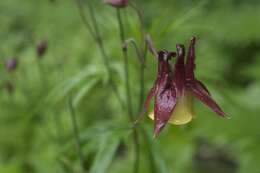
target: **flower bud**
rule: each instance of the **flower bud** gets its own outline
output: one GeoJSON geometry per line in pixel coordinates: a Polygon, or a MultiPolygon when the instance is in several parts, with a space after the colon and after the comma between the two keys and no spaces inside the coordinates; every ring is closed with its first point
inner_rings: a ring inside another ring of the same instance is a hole
{"type": "Polygon", "coordinates": [[[37,46],[37,54],[40,59],[46,52],[48,45],[47,41],[41,41],[37,46]]]}
{"type": "Polygon", "coordinates": [[[12,94],[14,90],[14,87],[12,83],[8,81],[9,82],[6,82],[4,86],[6,90],[9,94],[12,94]]]}
{"type": "Polygon", "coordinates": [[[118,8],[123,8],[127,6],[129,2],[129,0],[104,0],[105,3],[118,8]]]}
{"type": "Polygon", "coordinates": [[[8,71],[12,71],[16,69],[18,64],[18,62],[16,58],[11,58],[7,60],[6,59],[5,66],[6,70],[8,71]]]}

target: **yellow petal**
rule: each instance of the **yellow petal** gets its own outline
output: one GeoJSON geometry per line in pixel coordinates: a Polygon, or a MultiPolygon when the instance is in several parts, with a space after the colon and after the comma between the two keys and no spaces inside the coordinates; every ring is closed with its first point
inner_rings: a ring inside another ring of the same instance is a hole
{"type": "MultiPolygon", "coordinates": [[[[191,121],[194,116],[193,105],[193,98],[191,93],[189,92],[185,92],[178,100],[177,104],[173,112],[169,121],[168,122],[172,124],[178,125],[182,125],[187,123],[191,121]]],[[[154,112],[152,112],[148,115],[153,121],[154,117],[154,112]]]]}

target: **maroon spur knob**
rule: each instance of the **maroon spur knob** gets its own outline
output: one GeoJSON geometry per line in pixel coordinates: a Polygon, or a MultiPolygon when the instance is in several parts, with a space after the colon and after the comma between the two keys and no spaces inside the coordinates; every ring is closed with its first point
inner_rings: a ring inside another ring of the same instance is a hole
{"type": "Polygon", "coordinates": [[[127,6],[128,6],[129,2],[129,0],[104,0],[104,4],[105,3],[117,8],[123,8],[127,6]]]}

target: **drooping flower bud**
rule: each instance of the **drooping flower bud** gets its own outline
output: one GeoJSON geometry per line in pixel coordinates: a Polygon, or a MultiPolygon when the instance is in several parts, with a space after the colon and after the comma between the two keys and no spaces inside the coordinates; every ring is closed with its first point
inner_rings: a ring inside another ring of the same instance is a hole
{"type": "Polygon", "coordinates": [[[48,45],[47,41],[45,40],[40,42],[39,43],[37,46],[37,54],[40,59],[46,52],[48,45]]]}
{"type": "Polygon", "coordinates": [[[18,65],[18,60],[15,58],[11,58],[7,60],[6,59],[5,66],[6,70],[8,71],[12,71],[16,69],[18,65]]]}
{"type": "Polygon", "coordinates": [[[129,2],[129,0],[104,0],[105,3],[110,5],[114,7],[121,8],[123,8],[127,6],[129,2]]]}
{"type": "Polygon", "coordinates": [[[9,94],[12,94],[14,90],[14,88],[13,84],[9,81],[5,83],[4,87],[9,94]]]}

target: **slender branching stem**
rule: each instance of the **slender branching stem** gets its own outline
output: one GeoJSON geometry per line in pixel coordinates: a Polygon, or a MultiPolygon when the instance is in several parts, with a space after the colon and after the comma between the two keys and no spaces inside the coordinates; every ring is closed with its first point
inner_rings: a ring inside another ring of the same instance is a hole
{"type": "Polygon", "coordinates": [[[144,99],[145,85],[144,81],[145,73],[145,66],[146,56],[147,48],[145,38],[145,29],[143,17],[142,12],[137,8],[136,4],[132,2],[131,4],[130,2],[130,7],[132,7],[136,13],[140,23],[141,42],[141,48],[140,50],[141,54],[141,58],[143,61],[140,66],[140,90],[139,108],[139,113],[141,113],[143,108],[144,99]]]}
{"type": "MultiPolygon", "coordinates": [[[[141,55],[140,59],[144,60],[143,61],[143,63],[141,63],[140,70],[140,96],[139,113],[141,114],[143,111],[144,98],[145,86],[144,80],[145,76],[145,69],[146,59],[148,47],[146,39],[145,28],[142,12],[137,8],[136,4],[134,4],[133,2],[129,4],[136,12],[140,23],[141,41],[141,55]]],[[[148,156],[150,163],[150,169],[151,173],[156,173],[157,171],[157,169],[153,152],[149,142],[148,135],[145,129],[141,126],[140,127],[140,131],[142,132],[144,140],[147,143],[148,147],[148,156]]]]}
{"type": "Polygon", "coordinates": [[[75,0],[77,5],[78,10],[80,14],[81,19],[84,25],[94,40],[95,40],[101,54],[102,60],[107,71],[109,78],[109,83],[118,101],[122,108],[123,109],[125,109],[125,105],[121,97],[120,97],[118,89],[116,85],[112,79],[112,72],[108,56],[105,50],[102,38],[100,33],[99,30],[96,19],[95,14],[93,10],[93,8],[90,2],[88,1],[86,1],[90,16],[90,20],[93,26],[93,29],[90,23],[88,21],[86,16],[85,15],[83,6],[81,2],[81,0],[75,0]]]}
{"type": "Polygon", "coordinates": [[[142,128],[141,129],[144,140],[146,143],[147,148],[148,152],[148,157],[150,164],[150,173],[157,173],[157,168],[155,159],[153,149],[148,135],[146,131],[146,129],[142,128]]]}
{"type": "MultiPolygon", "coordinates": [[[[132,123],[134,120],[134,118],[132,108],[132,104],[130,88],[129,77],[129,67],[128,58],[127,49],[124,45],[125,41],[125,33],[121,15],[121,13],[120,9],[117,9],[117,17],[120,35],[122,49],[124,60],[125,78],[126,93],[127,99],[127,105],[129,118],[132,123]]],[[[134,127],[133,134],[134,145],[135,155],[133,170],[133,173],[137,173],[139,172],[140,154],[139,136],[137,130],[139,129],[135,128],[134,127]]]]}
{"type": "MultiPolygon", "coordinates": [[[[126,106],[120,96],[117,88],[114,82],[111,78],[112,71],[110,66],[109,59],[105,50],[103,42],[97,23],[94,11],[90,2],[86,1],[89,10],[91,25],[88,21],[84,13],[84,10],[80,0],[75,0],[77,4],[78,10],[80,14],[81,19],[86,27],[86,28],[90,34],[96,42],[101,53],[103,62],[108,73],[110,77],[109,82],[112,88],[112,89],[121,105],[123,109],[126,108],[126,106]],[[92,27],[93,24],[93,29],[92,27]]],[[[144,74],[146,54],[146,49],[147,51],[145,37],[144,25],[141,12],[138,9],[134,4],[130,4],[137,13],[140,22],[141,40],[141,46],[139,55],[139,59],[143,59],[140,68],[140,106],[139,111],[141,112],[142,110],[144,98],[144,74]]],[[[135,153],[136,159],[135,157],[134,173],[138,173],[139,169],[140,153],[140,146],[138,138],[137,128],[139,127],[135,126],[134,131],[133,137],[134,139],[135,153]]],[[[151,172],[154,172],[155,168],[154,157],[150,147],[149,151],[149,156],[148,156],[151,160],[151,172]]],[[[131,121],[134,119],[133,113],[132,111],[128,111],[129,117],[131,121]]],[[[120,37],[122,42],[123,43],[125,39],[124,32],[122,33],[120,37]]],[[[147,134],[145,130],[141,127],[140,126],[141,131],[145,137],[147,134]]],[[[125,63],[128,67],[128,60],[126,55],[125,61],[126,59],[125,63]]],[[[130,98],[130,102],[128,102],[127,108],[128,107],[131,108],[133,106],[129,107],[129,103],[131,104],[131,95],[130,98]]],[[[128,68],[127,70],[126,76],[129,76],[128,68]]],[[[125,85],[129,87],[127,90],[130,88],[129,83],[125,85]]],[[[78,145],[79,147],[79,151],[81,151],[80,149],[80,145],[78,145]]],[[[121,21],[121,24],[118,24],[123,26],[121,21]]],[[[71,106],[72,110],[73,110],[72,104],[71,106]]],[[[127,100],[129,101],[129,100],[129,96],[127,100]]],[[[126,94],[130,94],[130,92],[126,94]]],[[[125,50],[122,51],[125,52],[125,50]]],[[[80,144],[80,142],[77,143],[80,144]]],[[[73,112],[75,111],[70,111],[73,112]]],[[[75,113],[74,116],[75,118],[75,113]]],[[[79,137],[78,140],[79,142],[79,137]]]]}
{"type": "Polygon", "coordinates": [[[131,38],[127,39],[124,43],[123,47],[126,49],[127,49],[130,44],[132,44],[134,48],[137,55],[137,57],[140,63],[143,64],[144,63],[142,58],[141,51],[140,51],[138,46],[136,42],[133,38],[131,38]]]}
{"type": "Polygon", "coordinates": [[[81,19],[85,26],[85,27],[89,33],[93,38],[93,39],[97,39],[96,38],[95,34],[91,26],[86,17],[84,11],[82,3],[81,5],[81,0],[75,0],[77,6],[81,19]]]}
{"type": "Polygon", "coordinates": [[[77,121],[76,117],[76,113],[74,108],[73,105],[71,96],[68,100],[68,106],[70,117],[71,115],[71,120],[73,128],[73,134],[75,139],[76,145],[76,147],[77,151],[81,166],[82,172],[85,172],[84,163],[84,158],[81,146],[81,143],[79,133],[77,121]]]}
{"type": "Polygon", "coordinates": [[[125,37],[125,33],[123,24],[121,14],[120,9],[117,9],[117,18],[119,27],[122,50],[124,59],[124,65],[125,81],[126,93],[127,99],[127,103],[128,113],[130,117],[131,122],[132,121],[134,120],[132,108],[132,103],[130,87],[129,78],[129,66],[127,50],[123,45],[124,45],[125,37]]]}

